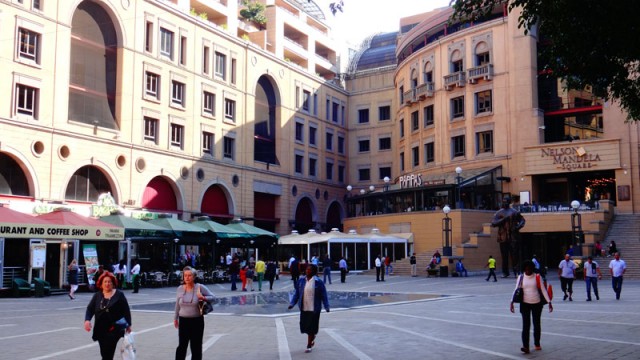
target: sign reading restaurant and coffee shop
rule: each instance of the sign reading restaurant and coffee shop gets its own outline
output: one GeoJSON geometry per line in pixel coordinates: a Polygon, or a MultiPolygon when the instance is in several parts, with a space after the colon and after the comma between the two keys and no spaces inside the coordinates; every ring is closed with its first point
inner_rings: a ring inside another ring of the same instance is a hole
{"type": "Polygon", "coordinates": [[[124,228],[96,227],[92,227],[56,225],[26,224],[4,223],[0,222],[0,237],[13,238],[35,238],[58,239],[98,240],[122,240],[124,237],[124,228]]]}
{"type": "Polygon", "coordinates": [[[618,169],[620,168],[620,145],[618,140],[595,140],[578,144],[574,143],[552,146],[549,144],[533,147],[526,149],[526,158],[525,163],[528,174],[537,174],[567,172],[618,169]]]}

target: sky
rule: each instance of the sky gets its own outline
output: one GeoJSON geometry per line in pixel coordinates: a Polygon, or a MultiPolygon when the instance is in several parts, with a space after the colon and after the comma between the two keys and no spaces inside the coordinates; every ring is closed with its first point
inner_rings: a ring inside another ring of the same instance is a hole
{"type": "Polygon", "coordinates": [[[337,12],[334,18],[329,9],[329,3],[340,0],[316,0],[317,4],[325,9],[328,18],[328,22],[332,29],[333,37],[337,39],[343,39],[355,46],[368,36],[380,32],[389,32],[399,30],[399,18],[426,12],[445,6],[449,6],[450,0],[344,0],[343,12],[337,12]]]}

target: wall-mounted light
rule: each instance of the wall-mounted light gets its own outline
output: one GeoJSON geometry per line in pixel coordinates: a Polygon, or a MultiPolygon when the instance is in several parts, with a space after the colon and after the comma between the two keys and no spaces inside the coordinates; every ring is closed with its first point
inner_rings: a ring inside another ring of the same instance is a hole
{"type": "Polygon", "coordinates": [[[369,191],[373,192],[375,190],[375,186],[374,185],[370,185],[369,187],[369,191]]]}
{"type": "Polygon", "coordinates": [[[366,189],[361,189],[360,192],[361,195],[364,195],[366,191],[364,190],[366,189]]]}

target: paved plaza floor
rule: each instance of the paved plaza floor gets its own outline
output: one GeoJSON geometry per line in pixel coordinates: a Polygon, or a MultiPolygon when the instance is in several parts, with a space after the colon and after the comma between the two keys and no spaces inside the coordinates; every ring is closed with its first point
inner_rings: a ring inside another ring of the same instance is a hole
{"type": "MultiPolygon", "coordinates": [[[[331,313],[321,313],[320,330],[312,353],[305,353],[306,335],[299,333],[297,310],[286,310],[292,283],[286,274],[276,281],[273,292],[265,285],[261,291],[247,292],[230,292],[230,284],[212,284],[206,285],[222,300],[206,318],[204,340],[204,359],[399,359],[582,359],[640,359],[640,281],[625,280],[621,300],[616,300],[609,281],[599,281],[600,301],[587,302],[584,281],[574,282],[574,302],[562,301],[558,278],[549,279],[555,290],[554,312],[549,314],[546,306],[542,318],[542,350],[525,355],[520,352],[521,317],[517,310],[515,314],[509,312],[509,302],[515,283],[514,277],[487,283],[482,275],[463,278],[438,278],[390,276],[383,282],[376,282],[374,276],[350,274],[343,285],[334,273],[332,284],[327,286],[330,293],[331,313]]],[[[83,328],[84,313],[92,293],[79,293],[73,302],[66,295],[41,298],[0,298],[0,359],[99,359],[99,348],[83,328]]],[[[124,291],[131,306],[138,359],[173,359],[179,336],[171,321],[176,287],[144,288],[137,294],[124,291]]]]}

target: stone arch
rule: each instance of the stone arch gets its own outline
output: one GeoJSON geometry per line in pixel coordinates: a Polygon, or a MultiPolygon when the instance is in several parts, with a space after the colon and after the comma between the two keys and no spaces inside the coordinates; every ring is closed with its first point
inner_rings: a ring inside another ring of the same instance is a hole
{"type": "Polygon", "coordinates": [[[316,225],[318,222],[317,207],[312,197],[307,195],[302,195],[298,200],[295,207],[295,213],[294,217],[295,225],[295,229],[299,231],[299,233],[306,233],[310,229],[315,229],[316,225]]]}

